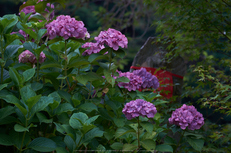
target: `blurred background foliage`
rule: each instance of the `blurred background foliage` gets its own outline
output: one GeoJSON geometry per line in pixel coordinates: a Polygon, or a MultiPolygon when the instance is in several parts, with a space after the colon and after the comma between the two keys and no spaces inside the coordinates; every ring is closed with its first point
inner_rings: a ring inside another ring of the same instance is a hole
{"type": "MultiPolygon", "coordinates": [[[[198,107],[201,106],[201,110],[206,117],[212,122],[211,125],[214,129],[208,136],[218,141],[217,146],[210,146],[207,151],[211,151],[214,147],[224,144],[224,146],[230,145],[231,135],[227,133],[231,130],[230,126],[231,102],[231,30],[231,1],[227,0],[146,0],[142,1],[136,0],[122,0],[118,1],[112,0],[67,0],[65,9],[56,4],[55,14],[58,15],[60,14],[69,15],[83,21],[92,37],[98,35],[101,30],[106,30],[110,27],[119,30],[128,37],[129,41],[126,58],[121,63],[121,68],[124,71],[129,71],[133,59],[140,48],[149,37],[171,38],[176,46],[168,55],[175,56],[180,55],[185,59],[185,63],[188,67],[188,72],[184,78],[184,91],[182,97],[182,103],[192,103],[198,107]]],[[[24,2],[20,0],[0,0],[0,15],[12,13],[18,14],[18,8],[24,2]]]]}

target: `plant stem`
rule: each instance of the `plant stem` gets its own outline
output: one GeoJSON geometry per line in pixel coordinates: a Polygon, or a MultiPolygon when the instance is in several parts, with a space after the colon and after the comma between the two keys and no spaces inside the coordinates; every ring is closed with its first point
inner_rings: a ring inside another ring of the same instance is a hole
{"type": "Polygon", "coordinates": [[[185,131],[185,129],[183,133],[184,134],[182,134],[180,139],[178,143],[174,152],[175,153],[176,153],[178,148],[180,145],[180,143],[184,135],[185,131]]]}
{"type": "MultiPolygon", "coordinates": [[[[22,149],[24,140],[25,139],[26,131],[24,131],[24,132],[21,144],[20,149],[20,153],[24,150],[22,149]]],[[[26,118],[26,128],[27,126],[27,122],[28,120],[26,118]]]]}
{"type": "Polygon", "coordinates": [[[139,116],[138,117],[138,126],[137,133],[138,131],[137,136],[138,142],[138,146],[137,150],[139,150],[140,146],[140,129],[139,131],[140,127],[140,123],[139,116]]]}

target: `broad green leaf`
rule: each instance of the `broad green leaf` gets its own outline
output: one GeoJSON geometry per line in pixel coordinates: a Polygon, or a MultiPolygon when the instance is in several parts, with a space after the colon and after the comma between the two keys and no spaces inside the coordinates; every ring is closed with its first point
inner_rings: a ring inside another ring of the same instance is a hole
{"type": "Polygon", "coordinates": [[[1,24],[3,27],[1,28],[4,28],[0,30],[0,33],[4,32],[2,33],[6,34],[11,32],[13,28],[16,24],[18,21],[18,17],[14,14],[10,14],[8,15],[4,15],[1,20],[1,24]]]}
{"type": "Polygon", "coordinates": [[[50,152],[56,149],[57,145],[56,144],[53,140],[43,137],[37,137],[39,138],[35,138],[32,142],[29,143],[28,148],[30,148],[37,151],[42,152],[50,152]]]}
{"type": "Polygon", "coordinates": [[[24,102],[27,104],[28,103],[26,103],[29,98],[36,96],[36,93],[32,90],[30,86],[24,86],[22,89],[21,87],[20,94],[24,102]]]}
{"type": "Polygon", "coordinates": [[[157,145],[155,150],[163,152],[173,152],[173,148],[169,145],[165,144],[159,144],[161,145],[157,145]]]}
{"type": "Polygon", "coordinates": [[[117,127],[124,127],[125,123],[125,119],[123,118],[113,118],[113,120],[117,127]]]}
{"type": "Polygon", "coordinates": [[[1,84],[0,86],[0,90],[1,90],[6,87],[7,87],[8,83],[4,83],[6,84],[1,84]]]}
{"type": "MultiPolygon", "coordinates": [[[[23,47],[27,50],[28,50],[34,54],[35,54],[34,51],[34,49],[37,49],[37,44],[33,42],[25,42],[24,44],[23,42],[23,47]]],[[[36,34],[35,33],[35,35],[36,35],[36,34]]]]}
{"type": "Polygon", "coordinates": [[[109,71],[105,70],[104,71],[104,75],[106,79],[112,86],[113,88],[115,84],[115,79],[113,78],[111,73],[109,71]]]}
{"type": "Polygon", "coordinates": [[[40,124],[43,123],[52,123],[53,122],[53,118],[49,119],[47,119],[47,118],[43,113],[37,112],[36,115],[38,118],[40,122],[40,124]]]}
{"type": "Polygon", "coordinates": [[[93,138],[98,137],[102,137],[104,132],[105,131],[102,131],[97,127],[93,129],[86,133],[83,138],[83,143],[87,143],[91,141],[93,138]]]}
{"type": "Polygon", "coordinates": [[[85,122],[85,123],[90,124],[96,120],[99,116],[100,115],[95,115],[97,116],[94,116],[90,118],[88,118],[85,122]]]}
{"type": "Polygon", "coordinates": [[[84,134],[85,134],[92,129],[96,127],[95,125],[91,124],[84,124],[81,131],[83,135],[84,134]]]}
{"type": "Polygon", "coordinates": [[[25,103],[26,103],[30,111],[32,107],[38,102],[41,97],[41,95],[37,95],[32,97],[31,96],[28,100],[27,99],[25,103]]]}
{"type": "Polygon", "coordinates": [[[16,54],[20,48],[24,48],[23,47],[22,45],[8,45],[6,48],[5,52],[4,53],[4,59],[7,60],[11,58],[11,59],[15,57],[16,55],[16,54]]]}
{"type": "Polygon", "coordinates": [[[79,109],[81,109],[89,113],[90,112],[92,112],[94,110],[98,111],[98,109],[96,105],[92,103],[85,103],[81,105],[80,104],[79,109]]]}
{"type": "Polygon", "coordinates": [[[59,105],[55,111],[55,114],[58,115],[64,112],[71,112],[75,110],[75,109],[71,104],[67,103],[63,103],[59,105]]]}
{"type": "Polygon", "coordinates": [[[0,120],[14,113],[15,113],[15,107],[10,106],[6,106],[6,107],[0,109],[0,120]]]}
{"type": "Polygon", "coordinates": [[[62,90],[59,90],[58,93],[60,96],[62,98],[68,102],[68,103],[73,104],[71,99],[71,95],[67,92],[62,90]]]}
{"type": "Polygon", "coordinates": [[[77,68],[81,66],[88,65],[89,63],[86,59],[79,57],[75,57],[77,58],[72,58],[69,62],[68,66],[67,64],[68,68],[72,68],[73,67],[77,68]]]}
{"type": "Polygon", "coordinates": [[[30,111],[31,116],[35,114],[37,112],[44,110],[46,106],[47,107],[49,104],[53,103],[53,98],[52,97],[42,96],[37,103],[36,102],[32,108],[31,109],[31,113],[30,111]]]}
{"type": "Polygon", "coordinates": [[[46,35],[47,29],[40,29],[38,32],[37,36],[37,40],[39,40],[43,37],[41,36],[44,36],[45,33],[46,35]]]}
{"type": "Polygon", "coordinates": [[[12,67],[8,68],[10,69],[9,72],[9,74],[12,80],[15,84],[17,86],[22,87],[23,81],[22,76],[21,78],[20,74],[16,71],[17,70],[12,67]]]}
{"type": "Polygon", "coordinates": [[[126,54],[124,50],[120,49],[116,50],[118,51],[113,51],[113,53],[117,54],[115,55],[121,58],[125,58],[124,57],[126,54]]]}
{"type": "Polygon", "coordinates": [[[82,128],[83,124],[84,122],[85,124],[85,122],[88,118],[88,116],[84,113],[80,112],[78,113],[74,113],[71,117],[69,121],[70,126],[75,129],[79,129],[82,128]]]}
{"type": "Polygon", "coordinates": [[[0,136],[0,144],[6,146],[10,146],[14,144],[12,141],[11,137],[5,134],[1,133],[0,136]]]}
{"type": "Polygon", "coordinates": [[[137,150],[138,146],[133,144],[124,144],[123,147],[123,151],[128,151],[133,152],[136,148],[137,150]]]}
{"type": "Polygon", "coordinates": [[[122,150],[123,148],[123,144],[118,142],[114,142],[111,146],[110,144],[110,147],[115,150],[122,150]]]}
{"type": "Polygon", "coordinates": [[[67,134],[64,138],[64,141],[69,151],[69,152],[73,152],[76,147],[76,145],[73,139],[68,135],[67,134]]]}
{"type": "Polygon", "coordinates": [[[44,69],[53,67],[57,68],[61,68],[59,69],[63,68],[61,66],[57,61],[53,60],[48,60],[43,63],[41,65],[40,69],[44,69]]]}
{"type": "Polygon", "coordinates": [[[153,129],[153,124],[148,122],[144,122],[146,123],[140,123],[140,124],[147,132],[152,133],[153,129]]]}
{"type": "Polygon", "coordinates": [[[122,76],[122,77],[115,78],[117,79],[115,81],[119,82],[123,82],[127,83],[131,81],[126,77],[122,76]]]}
{"type": "Polygon", "coordinates": [[[29,129],[22,126],[23,125],[15,124],[14,129],[16,132],[21,132],[28,131],[29,133],[29,129]]]}
{"type": "Polygon", "coordinates": [[[33,68],[31,69],[29,69],[23,72],[24,82],[27,82],[28,81],[33,77],[35,73],[35,69],[33,68]]]}
{"type": "Polygon", "coordinates": [[[143,147],[148,151],[155,150],[156,144],[157,143],[153,140],[151,139],[148,139],[141,141],[142,148],[143,147]]]}
{"type": "Polygon", "coordinates": [[[197,139],[186,137],[186,140],[195,150],[200,151],[201,151],[204,145],[204,140],[202,139],[197,139]]]}
{"type": "Polygon", "coordinates": [[[137,132],[133,129],[130,129],[123,127],[119,128],[118,128],[115,133],[115,138],[118,138],[126,134],[131,132],[135,132],[135,133],[137,132]]]}

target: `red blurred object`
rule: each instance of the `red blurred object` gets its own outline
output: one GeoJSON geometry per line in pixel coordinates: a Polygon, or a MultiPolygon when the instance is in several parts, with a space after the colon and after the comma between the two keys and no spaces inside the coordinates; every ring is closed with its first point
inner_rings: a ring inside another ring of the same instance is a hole
{"type": "MultiPolygon", "coordinates": [[[[173,76],[183,79],[183,76],[182,76],[175,74],[172,73],[168,71],[154,68],[148,67],[142,67],[144,68],[149,72],[156,76],[158,78],[160,85],[158,89],[156,90],[161,92],[159,93],[164,97],[168,98],[168,99],[172,97],[173,95],[173,80],[172,76],[173,76]]],[[[143,68],[141,67],[132,66],[129,68],[137,70],[143,68]]]]}

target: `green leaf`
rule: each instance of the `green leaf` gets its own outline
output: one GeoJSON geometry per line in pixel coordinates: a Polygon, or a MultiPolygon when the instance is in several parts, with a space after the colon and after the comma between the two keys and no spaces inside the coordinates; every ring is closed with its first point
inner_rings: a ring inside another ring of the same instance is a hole
{"type": "Polygon", "coordinates": [[[147,132],[152,133],[153,129],[153,124],[148,122],[144,122],[146,123],[142,123],[140,124],[147,132]]]}
{"type": "Polygon", "coordinates": [[[61,90],[59,90],[58,93],[60,96],[62,98],[68,102],[68,103],[72,104],[71,96],[68,92],[61,90]]]}
{"type": "Polygon", "coordinates": [[[0,144],[6,146],[10,146],[15,144],[13,143],[11,137],[5,134],[1,133],[0,136],[0,144]]]}
{"type": "Polygon", "coordinates": [[[111,146],[110,144],[110,147],[115,150],[122,150],[123,148],[123,144],[118,142],[114,142],[111,146]]]}
{"type": "Polygon", "coordinates": [[[29,129],[22,126],[23,125],[15,124],[14,129],[16,132],[21,132],[28,131],[29,133],[29,129]]]}
{"type": "Polygon", "coordinates": [[[35,114],[37,112],[44,110],[46,106],[47,107],[49,104],[53,103],[53,98],[52,97],[42,96],[37,103],[35,103],[31,109],[31,113],[30,111],[31,116],[35,114]]]}
{"type": "Polygon", "coordinates": [[[20,90],[20,94],[24,102],[27,104],[28,103],[26,103],[29,98],[36,96],[36,93],[32,90],[30,86],[25,86],[20,90]]]}
{"type": "Polygon", "coordinates": [[[84,134],[85,134],[92,129],[96,127],[95,125],[91,124],[84,124],[81,131],[83,135],[84,134]]]}
{"type": "Polygon", "coordinates": [[[125,119],[123,118],[113,118],[113,120],[117,127],[124,127],[125,123],[125,119]]]}
{"type": "Polygon", "coordinates": [[[24,82],[27,82],[28,81],[33,77],[35,73],[35,69],[33,68],[31,69],[29,69],[23,72],[24,82]]]}
{"type": "Polygon", "coordinates": [[[71,58],[71,60],[69,62],[68,67],[69,69],[73,67],[78,68],[78,67],[90,64],[87,60],[81,57],[77,57],[75,58],[71,58]]]}
{"type": "Polygon", "coordinates": [[[29,143],[28,148],[30,148],[37,151],[42,152],[50,152],[56,149],[56,147],[57,147],[55,142],[53,140],[43,137],[37,137],[39,138],[35,138],[32,142],[29,143]]]}
{"type": "Polygon", "coordinates": [[[117,54],[115,55],[121,58],[125,58],[124,57],[126,54],[124,50],[120,49],[116,50],[118,51],[113,51],[113,53],[117,54]]]}
{"type": "Polygon", "coordinates": [[[22,45],[8,45],[6,48],[5,52],[4,53],[4,59],[7,60],[11,58],[11,59],[15,57],[16,54],[20,48],[24,48],[23,47],[22,45]]]}
{"type": "Polygon", "coordinates": [[[132,152],[136,149],[137,149],[138,146],[133,144],[124,144],[123,147],[123,151],[128,151],[132,152]]]}
{"type": "Polygon", "coordinates": [[[156,144],[157,143],[153,140],[151,139],[147,139],[142,141],[141,140],[141,145],[148,151],[155,150],[156,144]]]}
{"type": "Polygon", "coordinates": [[[85,122],[86,124],[90,124],[96,120],[99,116],[100,115],[95,115],[97,116],[94,116],[90,118],[88,118],[85,122]]]}
{"type": "Polygon", "coordinates": [[[57,61],[53,60],[48,60],[43,63],[41,65],[40,69],[44,69],[53,67],[57,68],[61,68],[59,69],[63,68],[61,66],[57,61]]]}
{"type": "Polygon", "coordinates": [[[21,112],[25,115],[27,114],[27,110],[22,106],[20,100],[13,95],[7,95],[4,97],[0,97],[3,99],[7,102],[13,104],[17,107],[18,107],[21,112]]]}
{"type": "Polygon", "coordinates": [[[119,82],[123,82],[127,83],[131,81],[126,77],[122,76],[122,77],[115,78],[117,79],[115,81],[119,82]]]}
{"type": "Polygon", "coordinates": [[[133,129],[129,129],[125,127],[120,127],[122,128],[118,128],[115,133],[115,139],[120,137],[128,133],[133,132],[137,132],[133,129]]]}
{"type": "Polygon", "coordinates": [[[163,144],[159,144],[161,145],[157,145],[155,150],[162,152],[173,152],[173,148],[169,145],[163,144]]]}
{"type": "Polygon", "coordinates": [[[4,83],[6,84],[1,84],[0,86],[0,90],[1,90],[9,85],[7,84],[9,83],[4,83]]]}
{"type": "Polygon", "coordinates": [[[204,140],[202,139],[195,139],[187,137],[186,136],[186,140],[195,150],[200,151],[201,151],[204,145],[204,140]]]}
{"type": "Polygon", "coordinates": [[[88,61],[91,63],[95,62],[96,60],[105,59],[107,60],[109,58],[107,56],[99,54],[92,54],[88,57],[88,61]]]}
{"type": "Polygon", "coordinates": [[[102,137],[104,132],[105,131],[102,131],[97,127],[93,129],[86,133],[83,138],[83,143],[89,143],[93,138],[98,137],[102,137]]]}
{"type": "Polygon", "coordinates": [[[14,14],[10,14],[8,15],[4,15],[0,21],[1,21],[1,25],[4,26],[1,28],[4,28],[0,30],[0,33],[4,32],[2,33],[6,34],[8,33],[9,34],[12,30],[14,26],[15,26],[18,21],[18,17],[14,14]]]}
{"type": "Polygon", "coordinates": [[[73,152],[76,147],[76,145],[73,139],[68,135],[67,134],[64,138],[64,141],[69,151],[69,152],[73,152]]]}
{"type": "Polygon", "coordinates": [[[88,116],[84,113],[80,112],[78,113],[74,113],[71,117],[69,121],[70,126],[75,129],[81,129],[83,125],[84,122],[85,124],[85,122],[88,118],[88,116]]]}
{"type": "Polygon", "coordinates": [[[23,79],[22,78],[16,70],[16,69],[12,67],[8,68],[10,69],[9,72],[9,74],[12,80],[15,84],[17,86],[22,87],[23,81],[23,79]]]}
{"type": "Polygon", "coordinates": [[[106,79],[112,86],[113,88],[115,84],[115,79],[113,78],[111,73],[109,71],[105,70],[104,71],[104,75],[106,79]]]}
{"type": "Polygon", "coordinates": [[[47,118],[43,113],[37,112],[36,115],[38,118],[40,122],[40,124],[43,123],[48,123],[46,124],[51,123],[53,122],[53,121],[52,117],[51,119],[47,119],[47,118]]]}
{"type": "Polygon", "coordinates": [[[14,113],[15,113],[15,107],[10,106],[6,106],[6,107],[0,109],[0,120],[14,113]]]}
{"type": "Polygon", "coordinates": [[[59,105],[55,111],[55,114],[58,115],[64,112],[71,112],[75,110],[75,108],[73,108],[73,106],[71,104],[67,103],[63,103],[59,105]]]}
{"type": "Polygon", "coordinates": [[[98,111],[98,109],[96,105],[92,103],[85,103],[81,105],[80,104],[79,109],[81,109],[89,113],[90,112],[94,110],[98,111]]]}

